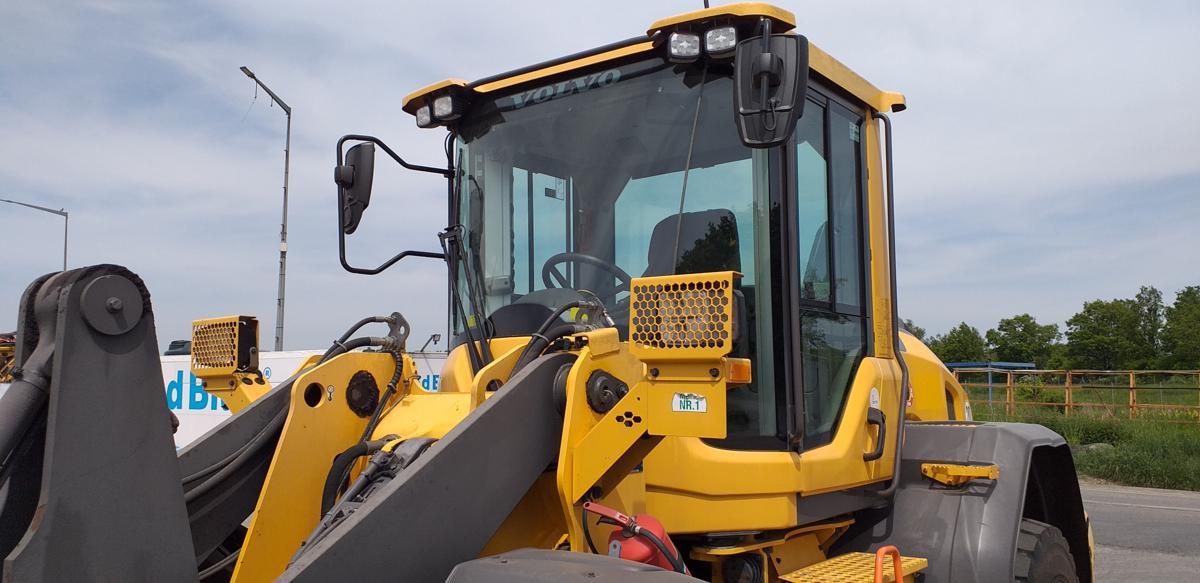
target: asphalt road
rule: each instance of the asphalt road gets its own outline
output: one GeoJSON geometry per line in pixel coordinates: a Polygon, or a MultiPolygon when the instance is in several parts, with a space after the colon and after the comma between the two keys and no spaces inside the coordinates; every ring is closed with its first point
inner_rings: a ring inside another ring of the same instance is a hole
{"type": "Polygon", "coordinates": [[[1190,492],[1127,487],[1111,485],[1083,484],[1082,491],[1085,507],[1091,519],[1096,546],[1097,582],[1134,581],[1181,581],[1191,582],[1200,581],[1200,492],[1190,492]]]}

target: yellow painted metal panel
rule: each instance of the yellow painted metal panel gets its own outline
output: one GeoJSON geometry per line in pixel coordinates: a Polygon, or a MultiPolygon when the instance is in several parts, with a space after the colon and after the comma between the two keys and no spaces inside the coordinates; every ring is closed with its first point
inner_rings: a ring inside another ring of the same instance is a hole
{"type": "Polygon", "coordinates": [[[359,439],[368,420],[354,414],[346,404],[345,392],[349,379],[360,370],[368,371],[381,389],[393,375],[395,364],[389,354],[355,352],[334,358],[300,376],[292,387],[290,408],[233,575],[233,580],[240,583],[272,581],[282,573],[290,559],[319,521],[322,490],[329,468],[328,462],[359,439]],[[320,398],[310,406],[304,396],[311,385],[320,398]]]}
{"type": "Polygon", "coordinates": [[[759,16],[769,18],[773,21],[773,33],[782,33],[795,27],[796,23],[795,15],[791,12],[767,3],[757,2],[744,2],[713,7],[689,12],[658,20],[651,24],[647,31],[647,36],[681,24],[723,17],[755,17],[759,16]]]}
{"type": "Polygon", "coordinates": [[[727,427],[726,413],[727,389],[725,382],[719,378],[710,382],[647,382],[638,384],[645,387],[648,400],[646,429],[653,435],[670,436],[680,436],[721,439],[726,437],[727,427]]]}
{"type": "Polygon", "coordinates": [[[422,100],[418,99],[449,87],[464,87],[468,84],[464,79],[450,78],[429,85],[413,92],[405,96],[402,101],[402,109],[409,114],[415,114],[416,110],[422,105],[422,100]]]}

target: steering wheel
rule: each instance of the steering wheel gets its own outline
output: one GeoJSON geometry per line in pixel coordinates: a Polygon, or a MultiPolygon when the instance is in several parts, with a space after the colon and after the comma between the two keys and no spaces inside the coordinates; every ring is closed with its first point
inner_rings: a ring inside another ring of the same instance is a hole
{"type": "Polygon", "coordinates": [[[557,266],[564,263],[573,263],[577,265],[588,265],[599,269],[609,274],[620,283],[595,291],[596,295],[603,297],[624,291],[627,292],[630,288],[632,277],[616,264],[594,256],[581,253],[566,252],[557,254],[549,258],[543,266],[541,274],[544,285],[548,288],[570,288],[566,276],[559,270],[557,266]]]}

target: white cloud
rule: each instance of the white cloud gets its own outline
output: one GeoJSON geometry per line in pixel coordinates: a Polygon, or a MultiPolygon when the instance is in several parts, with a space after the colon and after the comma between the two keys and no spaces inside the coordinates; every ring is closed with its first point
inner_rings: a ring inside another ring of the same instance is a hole
{"type": "MultiPolygon", "coordinates": [[[[145,276],[155,296],[162,340],[184,336],[192,318],[236,312],[260,315],[267,345],[273,325],[283,115],[262,94],[246,114],[254,86],[236,68],[247,64],[294,107],[288,322],[289,347],[317,347],[363,314],[399,309],[411,317],[417,336],[443,330],[445,307],[444,277],[435,262],[405,262],[379,278],[352,277],[337,267],[332,178],[334,140],[345,132],[374,133],[417,163],[438,163],[442,136],[417,129],[399,107],[405,93],[443,77],[479,77],[639,34],[656,18],[700,7],[698,1],[553,3],[441,2],[428,17],[404,3],[248,2],[225,0],[200,6],[156,3],[9,3],[0,8],[0,55],[0,195],[67,207],[72,213],[72,265],[101,261],[124,262],[145,276]]],[[[904,313],[936,331],[964,319],[983,327],[1020,310],[1061,321],[1086,298],[1135,292],[1138,284],[1184,285],[1183,249],[1195,249],[1200,235],[1169,208],[1144,210],[1118,237],[1088,227],[1096,193],[1133,197],[1174,177],[1195,193],[1200,174],[1200,112],[1189,103],[1200,90],[1200,69],[1187,63],[1200,49],[1197,9],[1190,3],[1127,4],[1077,1],[1061,3],[949,4],[943,2],[810,4],[782,3],[797,14],[802,33],[881,87],[906,92],[911,108],[895,117],[904,313]],[[995,261],[1015,264],[997,274],[995,261]]],[[[358,263],[378,262],[401,248],[436,249],[435,232],[445,223],[444,189],[436,179],[380,166],[372,212],[350,246],[358,263]]],[[[56,219],[0,204],[6,239],[15,242],[0,276],[0,304],[12,306],[26,283],[60,261],[56,219]]],[[[12,308],[0,311],[0,328],[11,327],[12,308]]]]}

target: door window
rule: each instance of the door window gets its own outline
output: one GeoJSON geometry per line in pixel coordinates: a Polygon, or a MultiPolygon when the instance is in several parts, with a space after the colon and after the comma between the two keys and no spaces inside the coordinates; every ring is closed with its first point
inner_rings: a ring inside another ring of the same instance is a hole
{"type": "Polygon", "coordinates": [[[816,93],[812,96],[820,103],[808,103],[795,135],[795,207],[799,308],[800,394],[796,398],[803,411],[803,447],[809,449],[831,441],[858,363],[865,354],[866,322],[864,307],[863,216],[861,150],[862,116],[816,93]]]}

